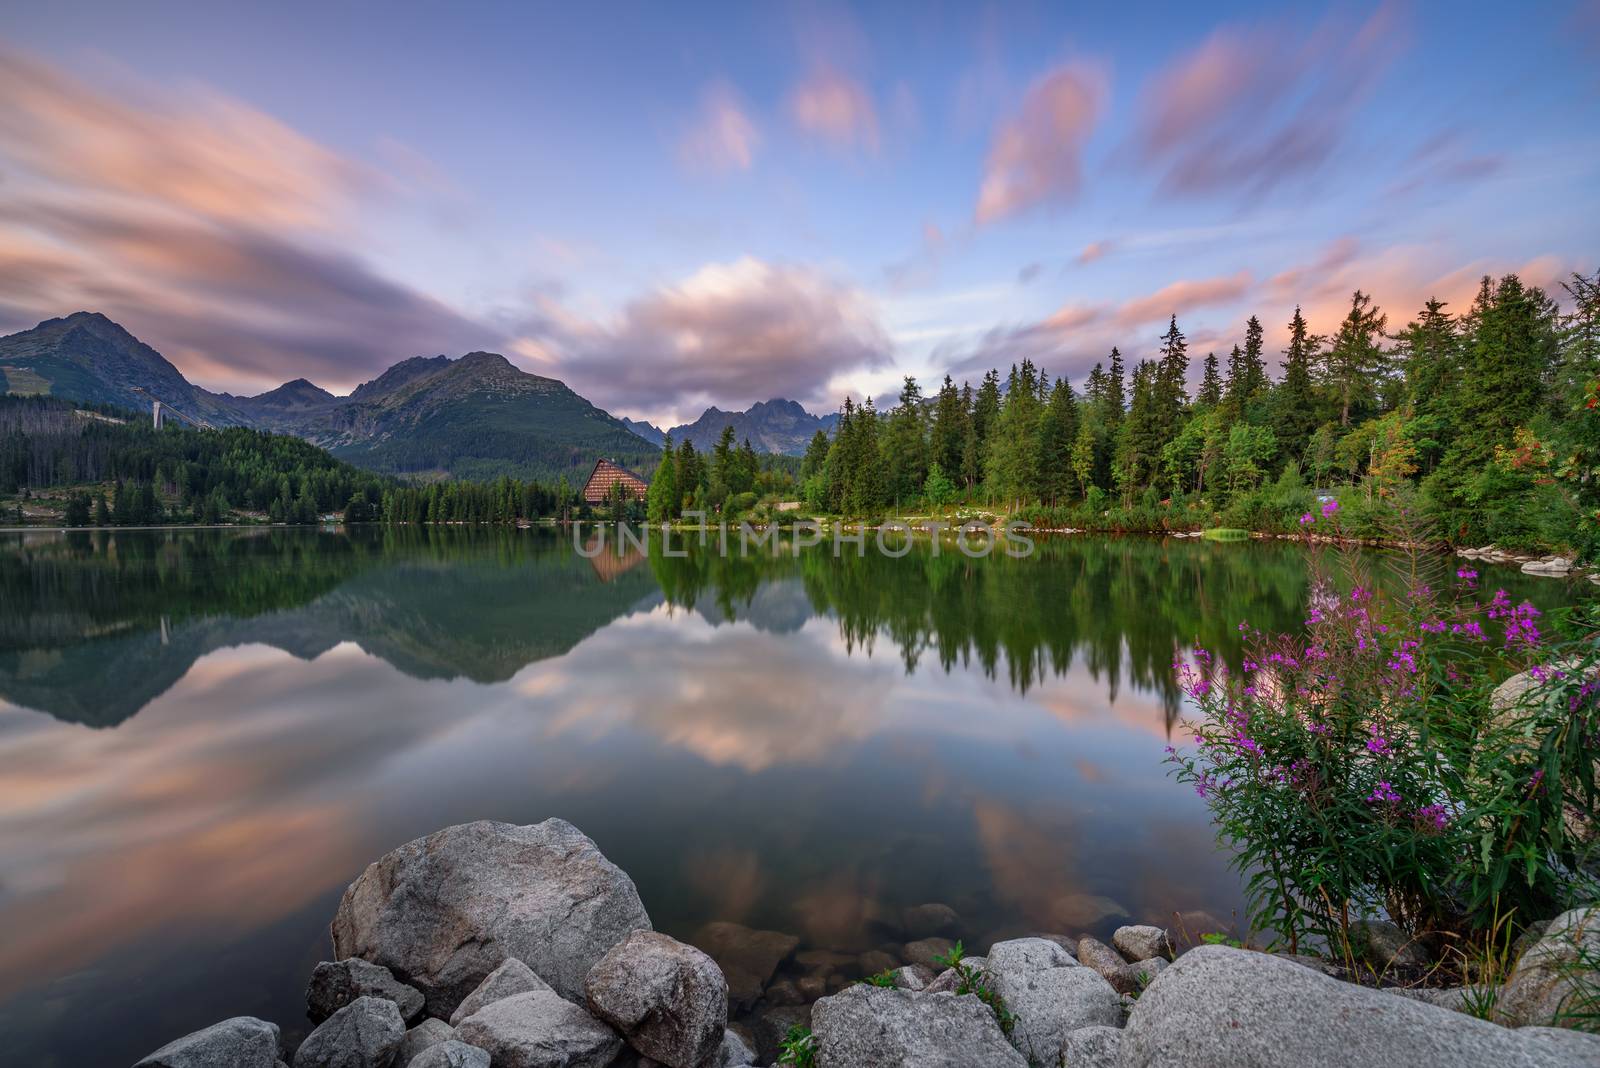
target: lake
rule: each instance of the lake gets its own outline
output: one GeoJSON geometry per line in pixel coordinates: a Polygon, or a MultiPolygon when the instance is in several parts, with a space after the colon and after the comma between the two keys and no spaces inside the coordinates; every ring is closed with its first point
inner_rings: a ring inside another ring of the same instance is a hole
{"type": "MultiPolygon", "coordinates": [[[[690,543],[686,556],[609,551],[588,560],[555,530],[373,529],[0,534],[0,1027],[9,1063],[49,1066],[126,1065],[170,1039],[230,1015],[258,1015],[302,1037],[306,977],[331,951],[326,930],[345,885],[388,849],[449,824],[482,818],[528,823],[558,815],[575,823],[635,880],[656,927],[685,940],[719,919],[798,935],[802,947],[852,955],[906,940],[901,911],[930,901],[951,905],[969,950],[1025,932],[1095,933],[1192,909],[1230,918],[1241,897],[1198,797],[1164,775],[1163,747],[1182,741],[1173,654],[1195,641],[1235,658],[1241,619],[1270,632],[1298,626],[1310,585],[1310,550],[1293,543],[1082,537],[1041,540],[1029,559],[973,558],[920,541],[902,558],[814,550],[738,559],[690,543]]],[[[1562,583],[1478,564],[1485,586],[1552,608],[1568,596],[1562,583]]]]}

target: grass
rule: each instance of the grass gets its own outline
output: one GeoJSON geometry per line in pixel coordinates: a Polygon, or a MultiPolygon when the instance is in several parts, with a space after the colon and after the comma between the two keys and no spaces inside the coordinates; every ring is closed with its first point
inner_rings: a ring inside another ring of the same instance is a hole
{"type": "Polygon", "coordinates": [[[1202,530],[1202,537],[1207,540],[1223,542],[1228,542],[1248,540],[1251,536],[1251,532],[1245,529],[1235,528],[1219,527],[1202,530]]]}

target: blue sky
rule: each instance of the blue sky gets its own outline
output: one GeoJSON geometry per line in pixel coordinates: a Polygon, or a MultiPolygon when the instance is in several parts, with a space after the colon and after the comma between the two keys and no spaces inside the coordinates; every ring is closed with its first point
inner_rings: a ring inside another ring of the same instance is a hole
{"type": "Polygon", "coordinates": [[[0,329],[90,306],[118,318],[206,386],[252,392],[302,374],[341,393],[405,356],[491,347],[618,412],[668,422],[781,394],[824,409],[851,393],[896,391],[901,374],[968,376],[1027,355],[1076,380],[1113,345],[1145,355],[1174,312],[1197,352],[1228,350],[1254,312],[1277,338],[1297,302],[1328,330],[1356,285],[1372,291],[1398,327],[1430,293],[1463,305],[1481,273],[1517,270],[1541,285],[1596,266],[1600,180],[1600,8],[1591,1],[1516,8],[1484,4],[1226,5],[382,5],[40,4],[10,13],[0,45],[0,168],[0,329]]]}

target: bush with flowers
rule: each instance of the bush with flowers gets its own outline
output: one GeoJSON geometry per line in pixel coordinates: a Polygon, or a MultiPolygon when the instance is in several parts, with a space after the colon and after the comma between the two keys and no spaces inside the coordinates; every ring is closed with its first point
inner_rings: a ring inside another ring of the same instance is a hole
{"type": "MultiPolygon", "coordinates": [[[[1544,918],[1594,890],[1586,865],[1596,809],[1596,759],[1600,757],[1599,651],[1589,636],[1549,640],[1532,605],[1480,590],[1474,569],[1442,570],[1439,558],[1412,557],[1395,594],[1386,594],[1348,558],[1344,584],[1335,584],[1319,556],[1303,633],[1268,636],[1239,623],[1246,636],[1244,659],[1231,669],[1204,648],[1180,657],[1175,669],[1195,708],[1192,745],[1168,751],[1175,775],[1204,797],[1243,877],[1251,928],[1272,934],[1288,948],[1349,952],[1354,921],[1383,914],[1415,936],[1483,934],[1510,914],[1518,925],[1544,918]],[[1497,710],[1490,699],[1497,683],[1527,671],[1529,687],[1511,707],[1497,710]]],[[[1337,526],[1339,504],[1331,500],[1301,517],[1307,531],[1337,526]]]]}

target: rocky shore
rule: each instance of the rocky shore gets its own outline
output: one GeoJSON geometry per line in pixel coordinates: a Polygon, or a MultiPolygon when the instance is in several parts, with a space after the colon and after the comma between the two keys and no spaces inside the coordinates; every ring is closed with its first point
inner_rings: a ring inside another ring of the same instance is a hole
{"type": "Polygon", "coordinates": [[[334,960],[317,964],[307,988],[307,1014],[316,1027],[292,1052],[283,1049],[278,1024],[239,1016],[177,1039],[141,1060],[136,1068],[636,1068],[730,1068],[773,1064],[787,1038],[799,1062],[825,1068],[1144,1068],[1148,1066],[1600,1066],[1600,1036],[1547,1025],[1578,981],[1569,965],[1582,950],[1600,954],[1600,907],[1563,914],[1532,940],[1498,996],[1499,1024],[1465,1014],[1465,991],[1378,989],[1340,981],[1319,961],[1206,944],[1176,955],[1168,930],[1143,924],[1118,928],[1110,942],[1052,934],[997,941],[982,958],[965,958],[937,933],[950,925],[947,906],[927,905],[908,911],[908,925],[930,933],[892,953],[851,956],[868,981],[845,980],[820,949],[799,981],[774,976],[797,952],[793,936],[715,923],[696,936],[700,949],[655,931],[631,879],[574,826],[554,818],[530,827],[484,821],[450,827],[402,846],[369,866],[346,891],[330,927],[334,960]]]}

